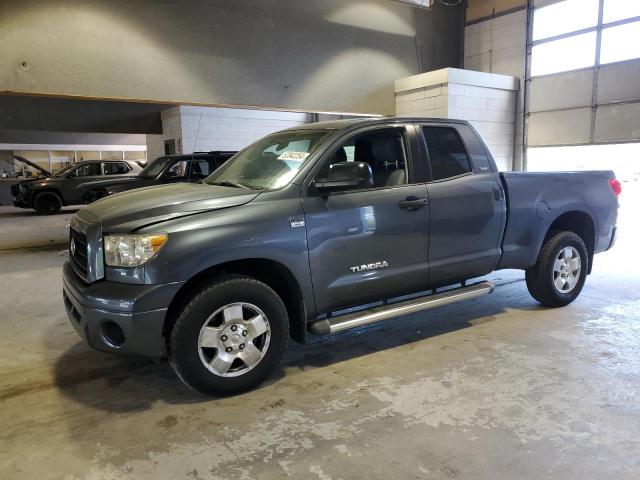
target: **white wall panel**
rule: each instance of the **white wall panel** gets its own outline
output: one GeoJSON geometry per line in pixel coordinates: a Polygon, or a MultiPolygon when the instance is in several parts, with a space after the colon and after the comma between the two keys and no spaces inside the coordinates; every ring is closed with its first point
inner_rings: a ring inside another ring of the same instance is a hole
{"type": "Polygon", "coordinates": [[[593,70],[584,70],[564,73],[548,76],[533,78],[530,83],[530,90],[529,111],[534,112],[566,108],[591,106],[592,101],[593,81],[593,70]]]}
{"type": "Polygon", "coordinates": [[[640,60],[630,62],[626,62],[601,66],[599,73],[598,86],[598,104],[624,101],[629,101],[640,100],[640,60]]]}
{"type": "Polygon", "coordinates": [[[640,103],[612,105],[598,107],[596,114],[596,123],[595,138],[596,142],[608,142],[640,140],[640,103]]]}
{"type": "Polygon", "coordinates": [[[585,144],[589,142],[591,121],[591,108],[576,109],[548,112],[532,113],[529,118],[528,142],[528,146],[538,146],[572,144],[585,144]]]}
{"type": "MultiPolygon", "coordinates": [[[[500,15],[465,27],[465,39],[464,62],[465,69],[499,74],[519,78],[522,86],[525,74],[526,26],[527,13],[525,9],[504,15],[500,15]]],[[[522,92],[502,92],[509,96],[496,102],[487,101],[487,110],[502,110],[505,101],[511,104],[509,123],[511,132],[501,133],[504,138],[510,137],[508,149],[499,142],[494,144],[494,138],[490,143],[502,152],[509,150],[508,154],[500,155],[491,149],[502,169],[510,169],[512,165],[517,169],[521,168],[522,148],[513,149],[514,144],[522,146],[523,140],[522,130],[519,125],[514,125],[514,121],[522,123],[522,116],[514,113],[523,111],[522,92]]],[[[505,114],[499,118],[492,112],[480,114],[478,109],[456,105],[451,108],[450,115],[472,119],[475,126],[479,128],[483,135],[489,134],[486,129],[494,130],[494,126],[506,121],[505,114]],[[489,127],[484,123],[490,118],[489,127]]],[[[495,11],[500,12],[507,9],[526,5],[523,1],[508,0],[495,4],[495,11]]],[[[483,97],[480,91],[465,93],[465,95],[483,97]]]]}

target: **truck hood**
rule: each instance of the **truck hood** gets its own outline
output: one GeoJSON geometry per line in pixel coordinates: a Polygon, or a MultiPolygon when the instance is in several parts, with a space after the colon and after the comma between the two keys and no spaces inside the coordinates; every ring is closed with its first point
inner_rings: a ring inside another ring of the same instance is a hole
{"type": "Polygon", "coordinates": [[[260,191],[204,184],[179,183],[171,185],[156,186],[132,190],[104,198],[85,207],[78,213],[85,213],[98,218],[102,225],[103,230],[111,232],[130,232],[149,225],[189,215],[246,204],[258,196],[260,191]]]}
{"type": "Polygon", "coordinates": [[[57,179],[54,177],[48,176],[50,177],[43,177],[39,176],[39,177],[27,179],[28,180],[22,180],[19,184],[28,187],[35,186],[48,186],[53,183],[57,183],[57,179]],[[36,185],[40,183],[42,185],[36,185]]]}

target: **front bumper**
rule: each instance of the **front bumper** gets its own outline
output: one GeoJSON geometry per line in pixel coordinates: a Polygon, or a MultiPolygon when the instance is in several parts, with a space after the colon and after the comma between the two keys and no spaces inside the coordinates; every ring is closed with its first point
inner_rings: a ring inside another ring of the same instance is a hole
{"type": "Polygon", "coordinates": [[[27,208],[29,209],[33,207],[33,203],[32,200],[31,195],[27,195],[20,193],[13,193],[12,191],[13,195],[13,206],[21,208],[27,208]]]}
{"type": "Polygon", "coordinates": [[[182,282],[158,285],[137,285],[107,281],[103,281],[92,284],[85,283],[73,270],[68,261],[63,268],[63,293],[65,308],[70,322],[78,334],[93,348],[102,351],[158,358],[166,355],[165,343],[163,329],[168,307],[178,290],[182,286],[182,282]]]}

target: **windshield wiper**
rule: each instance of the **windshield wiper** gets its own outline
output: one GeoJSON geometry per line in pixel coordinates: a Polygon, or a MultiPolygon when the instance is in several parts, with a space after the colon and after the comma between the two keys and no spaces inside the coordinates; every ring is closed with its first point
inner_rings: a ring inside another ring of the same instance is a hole
{"type": "Polygon", "coordinates": [[[215,182],[210,182],[209,185],[227,186],[230,187],[247,189],[251,188],[247,186],[242,184],[230,181],[213,181],[215,182]]]}

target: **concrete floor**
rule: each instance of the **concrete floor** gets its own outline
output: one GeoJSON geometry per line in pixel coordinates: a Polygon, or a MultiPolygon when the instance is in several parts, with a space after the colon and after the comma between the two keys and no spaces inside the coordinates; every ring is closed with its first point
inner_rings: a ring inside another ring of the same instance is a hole
{"type": "Polygon", "coordinates": [[[36,211],[29,209],[16,208],[12,206],[0,206],[0,250],[30,247],[39,247],[66,244],[69,236],[68,228],[72,215],[77,211],[79,207],[65,207],[58,214],[50,215],[40,215],[36,211]]]}
{"type": "Polygon", "coordinates": [[[370,478],[487,479],[639,479],[640,475],[640,267],[633,244],[640,230],[635,224],[639,195],[625,192],[626,221],[616,249],[597,257],[594,272],[578,300],[562,310],[542,309],[529,297],[520,272],[499,272],[495,277],[500,285],[493,295],[390,322],[338,340],[310,346],[291,345],[281,369],[260,389],[232,398],[206,398],[190,392],[175,378],[166,362],[156,363],[93,352],[83,345],[67,322],[61,300],[60,267],[65,258],[54,249],[0,252],[0,320],[0,479],[228,479],[305,478],[326,480],[370,478]]]}

